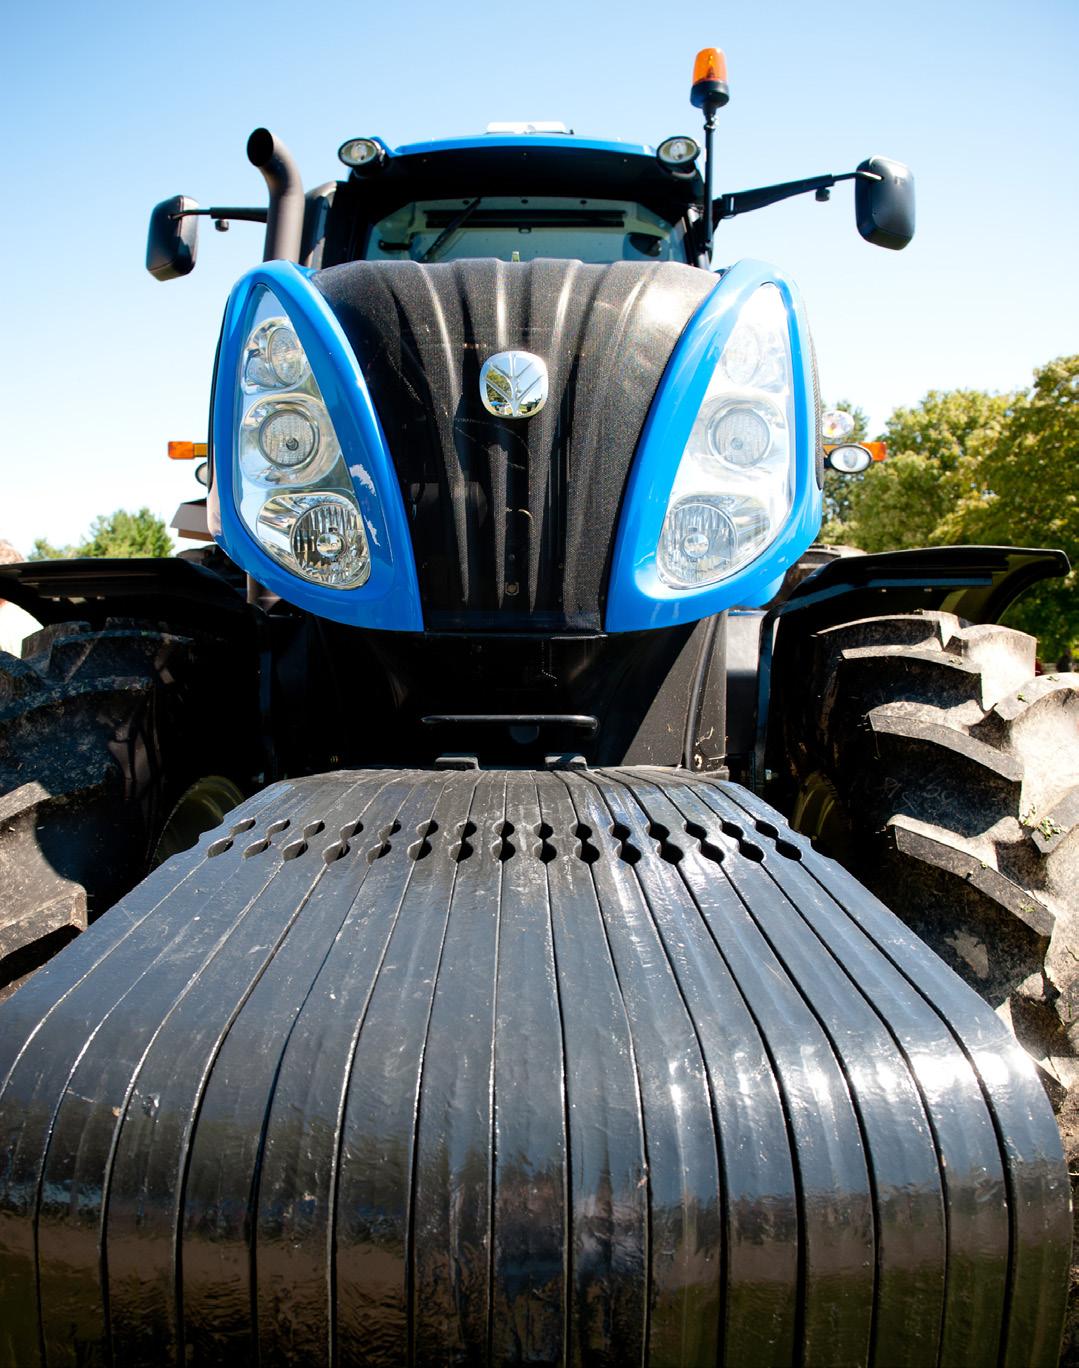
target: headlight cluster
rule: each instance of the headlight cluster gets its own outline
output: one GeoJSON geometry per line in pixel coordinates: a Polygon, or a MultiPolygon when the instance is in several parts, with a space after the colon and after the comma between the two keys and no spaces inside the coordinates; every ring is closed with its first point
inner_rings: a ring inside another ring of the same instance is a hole
{"type": "Polygon", "coordinates": [[[792,366],[786,306],[776,285],[762,284],[744,305],[718,360],[682,455],[665,517],[657,551],[657,568],[663,581],[674,588],[696,589],[729,577],[759,555],[778,536],[792,507],[794,407],[792,366]]]}
{"type": "Polygon", "coordinates": [[[260,290],[241,357],[239,383],[241,405],[236,452],[240,512],[245,525],[264,549],[288,570],[313,583],[340,590],[361,586],[371,574],[370,554],[362,517],[334,428],[304,349],[279,302],[269,289],[260,290]]]}

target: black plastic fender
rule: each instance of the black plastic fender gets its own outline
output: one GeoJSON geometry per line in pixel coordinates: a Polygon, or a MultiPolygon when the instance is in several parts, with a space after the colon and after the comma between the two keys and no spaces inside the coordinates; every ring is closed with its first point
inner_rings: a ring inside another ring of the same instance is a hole
{"type": "Polygon", "coordinates": [[[677,771],[384,771],[342,772],[276,784],[245,803],[192,851],[171,858],[0,1008],[0,1360],[6,1365],[529,1363],[1051,1365],[1058,1352],[1070,1247],[1068,1184],[1053,1116],[1025,1054],[987,1006],[872,896],[744,789],[677,771]]]}

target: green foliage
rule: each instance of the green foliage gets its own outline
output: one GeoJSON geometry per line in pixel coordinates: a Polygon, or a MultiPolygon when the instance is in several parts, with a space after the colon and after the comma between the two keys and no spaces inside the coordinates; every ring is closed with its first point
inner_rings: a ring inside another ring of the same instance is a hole
{"type": "Polygon", "coordinates": [[[39,538],[34,541],[32,549],[28,556],[28,561],[36,561],[50,559],[69,559],[77,555],[75,548],[70,546],[56,547],[45,538],[39,538]]]}
{"type": "Polygon", "coordinates": [[[942,532],[941,522],[976,483],[978,462],[997,442],[1015,396],[989,394],[971,390],[930,391],[920,405],[894,410],[881,437],[889,447],[887,460],[870,468],[851,492],[846,527],[850,541],[869,552],[938,544],[957,539],[942,532]]]}
{"type": "Polygon", "coordinates": [[[1025,545],[1064,549],[1074,566],[1068,577],[1044,582],[1025,595],[1007,617],[1010,623],[1040,637],[1042,658],[1053,659],[1066,653],[1079,654],[1079,487],[1079,354],[1054,360],[1035,372],[1033,391],[1015,401],[996,442],[983,451],[960,502],[940,523],[941,540],[1025,545]]]}
{"type": "MultiPolygon", "coordinates": [[[[846,493],[827,507],[822,539],[856,545],[871,552],[929,545],[972,543],[1037,546],[1063,549],[1079,567],[1079,355],[1057,359],[1036,372],[1031,393],[995,395],[973,390],[931,391],[919,405],[894,410],[882,435],[889,447],[886,461],[849,480],[846,493]]],[[[1049,581],[1026,593],[1008,617],[1009,623],[1039,637],[1043,660],[1079,653],[1079,568],[1063,579],[1049,581]]]]}
{"type": "Polygon", "coordinates": [[[936,462],[907,451],[900,451],[893,455],[890,450],[886,462],[869,467],[851,496],[847,528],[850,540],[862,549],[872,552],[933,544],[936,527],[950,506],[952,482],[936,462]]]}
{"type": "Polygon", "coordinates": [[[136,514],[120,509],[110,515],[97,517],[91,525],[87,537],[76,546],[55,547],[44,538],[36,539],[29,560],[93,557],[108,558],[131,557],[165,557],[173,554],[173,546],[164,522],[144,506],[136,514]]]}
{"type": "Polygon", "coordinates": [[[884,435],[890,453],[908,452],[935,462],[943,472],[950,473],[961,469],[965,461],[977,457],[997,440],[1007,414],[1017,395],[995,395],[975,390],[933,391],[918,405],[894,410],[887,423],[884,435]]]}

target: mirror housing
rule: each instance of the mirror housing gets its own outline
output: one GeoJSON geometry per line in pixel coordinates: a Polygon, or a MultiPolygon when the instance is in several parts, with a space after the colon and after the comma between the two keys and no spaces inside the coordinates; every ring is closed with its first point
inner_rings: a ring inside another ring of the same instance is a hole
{"type": "Polygon", "coordinates": [[[857,169],[859,173],[868,172],[869,176],[859,174],[855,182],[855,208],[858,231],[866,242],[899,251],[911,241],[915,228],[915,197],[913,176],[908,167],[901,163],[885,157],[875,156],[862,161],[857,169]]]}
{"type": "Polygon", "coordinates": [[[197,257],[198,219],[189,212],[198,208],[196,200],[179,195],[157,204],[151,214],[147,243],[146,268],[157,280],[166,281],[186,275],[194,269],[197,257]]]}

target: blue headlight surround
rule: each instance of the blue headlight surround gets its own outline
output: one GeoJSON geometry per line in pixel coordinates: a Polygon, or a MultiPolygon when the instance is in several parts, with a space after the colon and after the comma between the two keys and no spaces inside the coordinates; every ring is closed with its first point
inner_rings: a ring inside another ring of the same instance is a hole
{"type": "Polygon", "coordinates": [[[766,263],[743,259],[724,274],[690,320],[677,343],[649,412],[628,480],[616,536],[606,604],[605,629],[609,632],[645,630],[698,620],[735,606],[758,607],[773,596],[783,575],[818,535],[822,511],[822,494],[816,476],[816,423],[812,349],[804,308],[796,288],[786,276],[766,263]],[[779,534],[754,560],[720,582],[695,589],[677,589],[663,582],[657,568],[657,548],[680,461],[712,375],[744,303],[765,283],[777,286],[787,311],[793,378],[794,433],[793,440],[794,484],[791,509],[779,534]]]}
{"type": "Polygon", "coordinates": [[[219,524],[214,533],[229,557],[284,600],[316,615],[351,625],[389,630],[422,632],[423,617],[410,532],[394,464],[356,356],[328,303],[310,283],[311,271],[281,260],[262,264],[243,276],[232,291],[226,309],[216,376],[213,415],[214,481],[219,524]],[[366,529],[372,569],[365,584],[342,591],[312,583],[285,569],[262,548],[240,518],[236,485],[235,437],[241,415],[240,362],[261,287],[270,290],[281,305],[303,346],[337,436],[366,529]]]}

